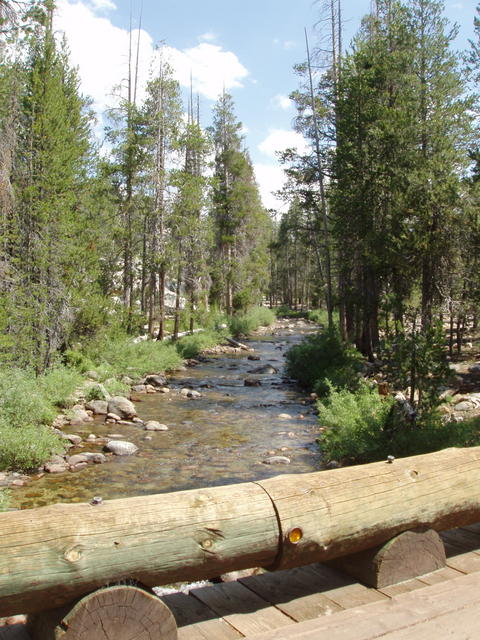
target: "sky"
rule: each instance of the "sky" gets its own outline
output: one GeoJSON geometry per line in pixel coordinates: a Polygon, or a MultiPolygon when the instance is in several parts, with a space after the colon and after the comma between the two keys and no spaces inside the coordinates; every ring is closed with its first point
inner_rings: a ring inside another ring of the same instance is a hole
{"type": "MultiPolygon", "coordinates": [[[[298,87],[299,80],[293,69],[294,65],[305,60],[305,27],[312,47],[319,43],[322,35],[319,19],[321,3],[310,0],[181,0],[57,0],[56,30],[65,32],[70,47],[72,64],[78,65],[83,93],[91,97],[100,122],[96,129],[97,135],[102,136],[102,112],[115,104],[113,87],[125,80],[130,22],[135,30],[133,35],[136,43],[141,12],[140,48],[140,97],[148,77],[155,48],[163,45],[176,75],[187,97],[191,77],[194,91],[199,94],[202,126],[210,125],[212,106],[224,87],[234,98],[237,116],[243,125],[246,143],[253,163],[263,202],[267,208],[282,209],[284,205],[271,194],[283,184],[283,173],[275,153],[289,147],[304,148],[305,141],[291,129],[295,111],[288,95],[298,87]]],[[[477,0],[445,0],[446,17],[460,26],[460,32],[455,45],[460,49],[465,48],[473,34],[473,21],[477,0]]],[[[348,44],[360,25],[361,17],[370,10],[370,0],[343,0],[344,43],[348,44]]]]}

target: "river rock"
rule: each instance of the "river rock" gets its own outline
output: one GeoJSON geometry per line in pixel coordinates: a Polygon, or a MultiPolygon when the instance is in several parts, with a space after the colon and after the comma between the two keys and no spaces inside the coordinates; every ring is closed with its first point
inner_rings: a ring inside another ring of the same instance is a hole
{"type": "Polygon", "coordinates": [[[261,386],[261,382],[259,379],[251,377],[249,377],[244,379],[244,386],[248,386],[252,387],[257,386],[261,386]]]}
{"type": "Polygon", "coordinates": [[[110,400],[111,396],[103,384],[97,383],[90,386],[88,391],[89,391],[90,396],[100,400],[104,400],[106,401],[110,400]]]}
{"type": "Polygon", "coordinates": [[[293,417],[289,414],[285,413],[280,413],[282,414],[278,414],[277,418],[280,419],[284,420],[288,420],[292,418],[293,417]]]}
{"type": "Polygon", "coordinates": [[[477,364],[470,366],[468,369],[469,374],[473,376],[474,377],[480,377],[480,364],[477,363],[477,364]]]}
{"type": "Polygon", "coordinates": [[[167,384],[167,380],[165,376],[159,375],[157,374],[153,375],[153,374],[145,377],[145,384],[148,384],[158,388],[163,387],[167,384]]]}
{"type": "Polygon", "coordinates": [[[98,381],[97,380],[99,379],[99,375],[96,371],[92,370],[90,370],[85,373],[85,375],[86,377],[92,380],[98,381]]]}
{"type": "Polygon", "coordinates": [[[144,394],[147,393],[147,386],[144,384],[140,384],[138,385],[133,385],[131,388],[132,391],[136,393],[144,394]]]}
{"type": "Polygon", "coordinates": [[[454,410],[460,412],[469,411],[474,409],[476,405],[472,402],[468,401],[464,401],[460,402],[454,406],[454,410]]]}
{"type": "Polygon", "coordinates": [[[251,355],[248,355],[247,359],[251,361],[259,361],[261,359],[260,356],[253,354],[249,354],[251,355]]]}
{"type": "Polygon", "coordinates": [[[133,455],[138,451],[138,447],[134,444],[130,442],[126,441],[118,440],[108,441],[105,446],[105,450],[111,452],[115,455],[122,456],[133,455]]]}
{"type": "Polygon", "coordinates": [[[289,457],[283,456],[272,456],[267,458],[262,462],[265,464],[271,465],[276,464],[290,464],[291,461],[289,457]]]}
{"type": "Polygon", "coordinates": [[[190,389],[186,388],[184,388],[180,390],[180,394],[185,397],[192,398],[196,399],[201,397],[201,393],[195,390],[190,389]]]}
{"type": "Polygon", "coordinates": [[[66,434],[62,433],[62,437],[64,440],[68,440],[72,445],[77,445],[81,444],[82,440],[82,439],[79,435],[73,434],[66,434]]]}
{"type": "Polygon", "coordinates": [[[118,415],[123,419],[129,419],[135,417],[137,414],[134,404],[126,398],[121,396],[114,396],[109,400],[108,405],[108,409],[109,413],[113,413],[118,415]]]}
{"type": "Polygon", "coordinates": [[[96,415],[106,415],[108,412],[108,402],[105,400],[92,400],[86,404],[86,409],[90,410],[96,415]]]}
{"type": "Polygon", "coordinates": [[[157,392],[157,388],[150,384],[146,384],[148,385],[145,385],[146,393],[152,394],[157,392]]]}
{"type": "Polygon", "coordinates": [[[73,413],[72,418],[70,421],[70,424],[77,423],[87,422],[92,420],[91,416],[87,412],[83,407],[79,406],[74,406],[72,410],[73,413]]]}
{"type": "Polygon", "coordinates": [[[84,454],[75,454],[67,458],[67,462],[70,466],[74,466],[80,463],[88,463],[88,457],[84,454]]]}
{"type": "Polygon", "coordinates": [[[49,473],[61,473],[67,471],[68,467],[68,462],[60,456],[54,455],[49,461],[45,463],[43,469],[49,473]]]}
{"type": "Polygon", "coordinates": [[[108,460],[107,459],[105,455],[99,452],[88,452],[81,455],[85,456],[87,458],[87,462],[95,464],[100,464],[104,463],[108,460]]]}
{"type": "Polygon", "coordinates": [[[170,389],[167,387],[162,387],[157,389],[158,392],[161,393],[165,394],[170,393],[170,389]]]}
{"type": "Polygon", "coordinates": [[[107,420],[118,422],[122,421],[120,415],[117,414],[112,412],[108,412],[110,413],[107,413],[107,420]]]}
{"type": "Polygon", "coordinates": [[[255,374],[267,374],[272,375],[278,373],[277,369],[272,366],[267,364],[248,371],[248,373],[255,374]]]}
{"type": "Polygon", "coordinates": [[[158,421],[150,420],[145,423],[144,428],[145,430],[150,431],[166,431],[168,430],[168,426],[164,424],[159,423],[158,421]]]}
{"type": "Polygon", "coordinates": [[[84,462],[79,462],[73,465],[69,465],[69,470],[73,472],[81,471],[83,469],[89,466],[87,461],[82,461],[84,462]]]}

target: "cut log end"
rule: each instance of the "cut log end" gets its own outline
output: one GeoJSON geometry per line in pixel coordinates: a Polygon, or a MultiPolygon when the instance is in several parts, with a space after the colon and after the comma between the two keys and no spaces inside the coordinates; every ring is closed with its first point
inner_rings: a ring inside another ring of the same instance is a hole
{"type": "Polygon", "coordinates": [[[444,567],[446,563],[445,551],[443,543],[438,533],[430,529],[405,531],[383,545],[369,550],[340,558],[329,563],[370,586],[380,588],[423,575],[444,567]]]}
{"type": "Polygon", "coordinates": [[[167,606],[154,595],[140,588],[122,585],[101,589],[84,597],[73,606],[44,612],[29,618],[28,625],[32,640],[177,640],[177,627],[173,615],[167,606]]]}

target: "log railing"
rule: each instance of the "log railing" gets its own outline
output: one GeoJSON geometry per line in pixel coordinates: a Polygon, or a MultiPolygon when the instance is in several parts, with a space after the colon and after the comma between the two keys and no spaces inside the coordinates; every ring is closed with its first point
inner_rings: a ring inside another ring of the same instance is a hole
{"type": "Polygon", "coordinates": [[[254,567],[285,568],[334,559],[374,547],[405,531],[423,527],[438,530],[480,522],[480,447],[467,449],[450,449],[431,454],[307,474],[279,476],[256,482],[108,501],[97,504],[65,504],[0,514],[0,616],[35,612],[64,605],[103,586],[134,580],[148,587],[186,580],[206,579],[230,571],[254,567]]]}

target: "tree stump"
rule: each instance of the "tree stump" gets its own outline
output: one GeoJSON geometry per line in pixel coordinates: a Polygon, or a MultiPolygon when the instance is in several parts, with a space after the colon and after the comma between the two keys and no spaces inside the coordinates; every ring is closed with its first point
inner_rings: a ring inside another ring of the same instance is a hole
{"type": "Polygon", "coordinates": [[[123,585],[104,588],[94,592],[82,598],[72,607],[65,607],[40,613],[29,618],[28,625],[32,640],[177,640],[177,628],[175,620],[170,610],[159,598],[143,589],[137,587],[123,585]]]}
{"type": "Polygon", "coordinates": [[[436,531],[429,529],[418,529],[401,533],[383,545],[361,552],[342,557],[332,561],[330,565],[341,570],[368,585],[376,588],[380,588],[429,573],[445,566],[446,560],[444,545],[440,537],[436,531]]]}

